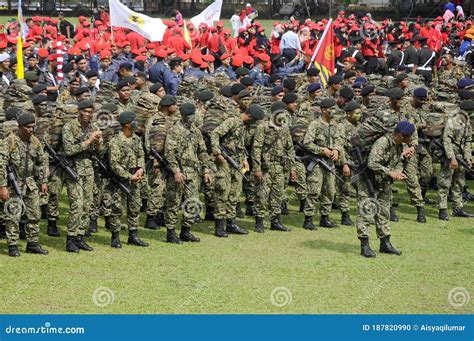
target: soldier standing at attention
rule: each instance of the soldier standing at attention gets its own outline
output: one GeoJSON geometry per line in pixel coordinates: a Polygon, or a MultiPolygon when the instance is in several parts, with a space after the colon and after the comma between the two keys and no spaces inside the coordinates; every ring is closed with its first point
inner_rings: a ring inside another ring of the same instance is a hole
{"type": "Polygon", "coordinates": [[[436,76],[436,53],[429,48],[427,42],[427,37],[419,37],[418,40],[422,48],[418,50],[418,58],[413,68],[413,73],[418,74],[424,77],[426,86],[430,86],[434,76],[436,76]]]}

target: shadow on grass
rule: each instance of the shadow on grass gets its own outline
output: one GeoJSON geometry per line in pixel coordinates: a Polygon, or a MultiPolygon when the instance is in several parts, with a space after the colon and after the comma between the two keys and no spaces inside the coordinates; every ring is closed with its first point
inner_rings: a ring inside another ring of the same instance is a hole
{"type": "Polygon", "coordinates": [[[341,253],[345,253],[352,254],[358,250],[358,243],[351,244],[331,241],[329,240],[309,240],[302,243],[303,246],[308,248],[320,250],[322,249],[334,251],[341,253]]]}

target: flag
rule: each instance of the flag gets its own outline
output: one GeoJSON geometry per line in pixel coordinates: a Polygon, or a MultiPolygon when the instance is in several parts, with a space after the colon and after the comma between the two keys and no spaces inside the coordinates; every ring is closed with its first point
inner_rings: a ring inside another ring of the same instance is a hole
{"type": "Polygon", "coordinates": [[[183,37],[186,42],[191,46],[191,50],[192,48],[192,43],[191,39],[187,26],[186,21],[184,21],[183,33],[183,37]]]}
{"type": "Polygon", "coordinates": [[[334,44],[334,36],[333,23],[332,19],[330,19],[319,41],[311,60],[315,66],[320,72],[319,76],[322,87],[326,87],[329,77],[334,74],[335,65],[334,44]]]}
{"type": "Polygon", "coordinates": [[[17,18],[19,25],[20,29],[20,33],[18,37],[17,44],[17,60],[16,73],[17,79],[24,79],[24,70],[23,47],[23,41],[25,40],[28,33],[28,28],[25,24],[23,20],[22,8],[22,4],[21,0],[18,0],[18,9],[17,18]]]}
{"type": "Polygon", "coordinates": [[[165,31],[167,27],[161,19],[149,17],[143,14],[137,13],[131,10],[117,0],[109,0],[110,22],[111,26],[127,28],[136,32],[151,41],[162,41],[165,31]]]}
{"type": "Polygon", "coordinates": [[[202,23],[205,23],[210,26],[213,26],[214,22],[219,21],[220,19],[221,12],[222,6],[222,0],[216,0],[212,3],[205,9],[199,14],[190,19],[190,20],[196,28],[197,27],[202,23]]]}

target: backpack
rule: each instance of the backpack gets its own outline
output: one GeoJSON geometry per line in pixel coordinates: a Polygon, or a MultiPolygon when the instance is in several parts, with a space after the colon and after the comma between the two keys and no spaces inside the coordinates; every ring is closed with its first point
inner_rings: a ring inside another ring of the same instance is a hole
{"type": "Polygon", "coordinates": [[[367,156],[372,146],[376,140],[388,133],[393,132],[394,129],[397,123],[396,117],[386,110],[381,112],[378,112],[369,117],[362,123],[357,126],[350,139],[353,147],[356,148],[360,148],[367,156]]]}
{"type": "Polygon", "coordinates": [[[426,136],[432,138],[438,138],[442,136],[445,125],[449,117],[456,114],[458,110],[458,105],[454,103],[446,102],[433,102],[430,107],[430,112],[426,114],[425,118],[427,126],[423,131],[426,136]]]}

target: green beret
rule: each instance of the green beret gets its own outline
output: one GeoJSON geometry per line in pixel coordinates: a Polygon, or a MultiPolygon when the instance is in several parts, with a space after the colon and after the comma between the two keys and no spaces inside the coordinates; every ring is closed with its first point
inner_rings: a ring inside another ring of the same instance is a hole
{"type": "Polygon", "coordinates": [[[73,94],[74,96],[78,96],[86,92],[89,92],[90,91],[89,88],[85,87],[80,87],[76,89],[73,94]]]}
{"type": "Polygon", "coordinates": [[[32,101],[35,106],[36,105],[40,104],[40,103],[48,101],[47,100],[47,96],[45,95],[37,95],[32,98],[32,101]]]}
{"type": "Polygon", "coordinates": [[[391,99],[400,100],[405,94],[403,90],[397,87],[395,88],[393,88],[388,91],[388,94],[391,99]]]}
{"type": "Polygon", "coordinates": [[[180,112],[182,116],[188,116],[195,115],[195,113],[196,109],[194,104],[187,102],[185,103],[183,103],[180,107],[180,112]]]}
{"type": "Polygon", "coordinates": [[[124,87],[128,86],[131,84],[128,81],[122,80],[118,82],[116,86],[116,90],[120,90],[124,87]]]}
{"type": "Polygon", "coordinates": [[[24,75],[24,79],[28,81],[38,81],[39,79],[39,77],[37,73],[32,71],[26,71],[24,75]]]}
{"type": "Polygon", "coordinates": [[[221,87],[220,91],[221,95],[222,95],[227,98],[230,98],[232,96],[231,87],[230,85],[226,85],[226,86],[221,87]]]}
{"type": "Polygon", "coordinates": [[[101,106],[101,110],[104,111],[106,110],[112,112],[116,112],[118,110],[118,106],[116,104],[112,103],[106,103],[101,106]]]}
{"type": "Polygon", "coordinates": [[[260,120],[264,118],[264,112],[260,106],[256,104],[251,104],[247,110],[247,114],[248,112],[254,120],[260,120]]]}
{"type": "Polygon", "coordinates": [[[350,102],[345,105],[344,110],[347,112],[349,112],[360,108],[360,106],[357,102],[353,101],[350,102]]]}
{"type": "Polygon", "coordinates": [[[32,89],[32,92],[35,94],[37,94],[47,89],[46,85],[44,84],[39,84],[35,85],[32,89]]]}
{"type": "Polygon", "coordinates": [[[134,121],[136,117],[135,113],[130,111],[125,111],[121,113],[120,113],[117,120],[118,120],[119,123],[123,125],[124,124],[130,123],[134,121]]]}
{"type": "Polygon", "coordinates": [[[400,74],[396,76],[395,81],[397,83],[398,83],[408,78],[408,75],[405,73],[400,73],[400,74]]]}
{"type": "Polygon", "coordinates": [[[249,74],[249,70],[247,68],[243,67],[238,67],[240,68],[237,68],[235,72],[236,72],[236,75],[240,76],[244,76],[249,74]]]}
{"type": "Polygon", "coordinates": [[[169,95],[165,95],[161,100],[159,105],[162,106],[169,106],[173,105],[177,103],[175,96],[169,95]]]}
{"type": "Polygon", "coordinates": [[[289,92],[291,93],[287,93],[283,96],[282,101],[283,102],[287,104],[296,102],[297,100],[297,95],[295,93],[289,92]]]}
{"type": "Polygon", "coordinates": [[[240,78],[240,83],[244,85],[245,86],[249,86],[253,85],[254,82],[252,78],[247,76],[246,76],[241,79],[240,78]]]}
{"type": "Polygon", "coordinates": [[[239,100],[245,98],[251,97],[251,96],[250,92],[246,90],[243,90],[238,93],[238,98],[239,100]]]}
{"type": "Polygon", "coordinates": [[[213,92],[209,91],[210,90],[205,90],[198,93],[198,99],[203,102],[210,100],[214,97],[214,96],[213,92]]]}
{"type": "Polygon", "coordinates": [[[332,98],[326,98],[321,101],[320,106],[322,108],[330,108],[336,105],[336,103],[334,99],[332,98]]]}
{"type": "Polygon", "coordinates": [[[281,101],[277,101],[272,104],[270,108],[271,112],[273,113],[280,110],[285,110],[287,108],[286,104],[281,101]]]}
{"type": "Polygon", "coordinates": [[[460,104],[460,109],[470,113],[474,111],[474,101],[470,100],[463,100],[460,104]]]}
{"type": "Polygon", "coordinates": [[[160,83],[158,82],[154,84],[149,87],[150,92],[154,94],[156,94],[156,93],[159,89],[163,87],[164,86],[160,83]]]}
{"type": "Polygon", "coordinates": [[[130,84],[135,84],[136,82],[136,78],[133,76],[125,76],[123,79],[123,81],[128,82],[130,84]]]}
{"type": "Polygon", "coordinates": [[[8,121],[15,120],[22,114],[22,110],[20,108],[14,107],[9,107],[5,112],[5,120],[8,121]]]}
{"type": "Polygon", "coordinates": [[[23,113],[17,118],[17,122],[19,126],[25,126],[32,123],[35,123],[35,117],[33,114],[29,113],[23,113]]]}
{"type": "Polygon", "coordinates": [[[89,108],[94,108],[94,104],[92,100],[83,100],[79,102],[77,106],[78,106],[78,110],[81,110],[89,108]]]}

